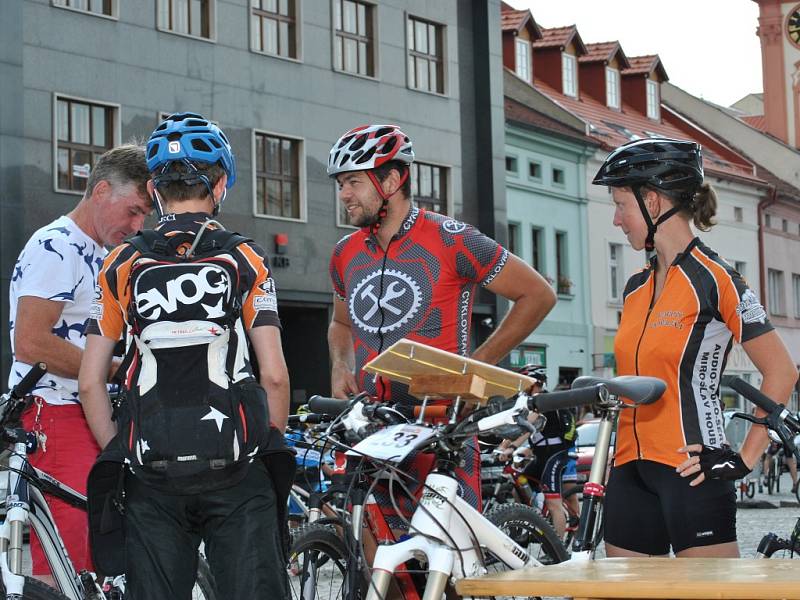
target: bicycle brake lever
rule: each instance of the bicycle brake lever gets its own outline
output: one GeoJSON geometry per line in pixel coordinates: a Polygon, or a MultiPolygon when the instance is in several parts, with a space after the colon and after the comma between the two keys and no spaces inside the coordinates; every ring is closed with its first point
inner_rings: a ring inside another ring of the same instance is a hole
{"type": "Polygon", "coordinates": [[[767,418],[760,418],[753,415],[748,414],[739,412],[735,412],[731,418],[740,418],[751,422],[755,424],[761,425],[768,426],[767,418]]]}
{"type": "Polygon", "coordinates": [[[515,420],[516,424],[531,433],[536,433],[537,431],[536,427],[531,423],[527,419],[528,411],[524,411],[515,416],[515,420]]]}

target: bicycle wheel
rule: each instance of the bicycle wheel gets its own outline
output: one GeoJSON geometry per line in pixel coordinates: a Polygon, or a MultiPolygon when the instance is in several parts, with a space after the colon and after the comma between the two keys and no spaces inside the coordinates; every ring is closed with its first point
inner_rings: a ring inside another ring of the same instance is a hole
{"type": "MultiPolygon", "coordinates": [[[[521,504],[511,504],[498,507],[486,515],[487,519],[526,550],[534,558],[544,564],[552,564],[564,561],[569,557],[568,551],[548,521],[537,511],[531,507],[521,504]]],[[[495,559],[493,563],[500,567],[499,561],[495,559]]]]}
{"type": "Polygon", "coordinates": [[[289,559],[288,569],[292,600],[359,600],[365,596],[368,580],[366,572],[354,575],[356,589],[349,593],[347,584],[349,551],[345,543],[340,537],[336,528],[330,525],[311,523],[292,532],[292,540],[289,559]]]}
{"type": "MultiPolygon", "coordinates": [[[[23,594],[20,600],[69,600],[69,598],[58,591],[52,588],[40,581],[31,577],[26,576],[25,581],[23,594]]],[[[0,579],[0,597],[5,598],[6,594],[5,586],[0,579]]]]}
{"type": "Polygon", "coordinates": [[[772,532],[763,537],[758,546],[757,553],[762,555],[763,558],[777,558],[781,559],[800,558],[800,540],[796,540],[781,538],[772,532]]]}
{"type": "Polygon", "coordinates": [[[213,576],[205,556],[200,553],[198,561],[197,579],[194,587],[192,591],[192,600],[216,600],[217,596],[215,590],[213,576]]]}

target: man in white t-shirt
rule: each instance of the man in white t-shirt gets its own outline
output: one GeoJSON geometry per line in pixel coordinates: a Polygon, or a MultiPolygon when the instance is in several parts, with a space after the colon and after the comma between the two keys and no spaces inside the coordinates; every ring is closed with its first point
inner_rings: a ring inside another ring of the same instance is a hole
{"type": "MultiPolygon", "coordinates": [[[[144,218],[151,210],[151,202],[146,192],[146,183],[149,178],[143,147],[124,145],[108,151],[99,158],[88,179],[84,196],[73,210],[35,232],[19,255],[12,274],[10,288],[10,333],[13,361],[8,382],[9,388],[18,382],[35,362],[47,363],[48,372],[33,390],[33,402],[22,418],[26,430],[35,432],[38,440],[37,452],[29,457],[30,462],[81,493],[86,494],[86,478],[99,450],[83,416],[77,380],[85,339],[84,329],[95,292],[95,281],[107,251],[104,246],[117,246],[126,237],[142,228],[144,218]]],[[[48,498],[50,507],[75,568],[93,570],[89,551],[86,513],[55,498],[48,498]]],[[[33,575],[48,582],[49,569],[38,541],[32,536],[33,575]]]]}

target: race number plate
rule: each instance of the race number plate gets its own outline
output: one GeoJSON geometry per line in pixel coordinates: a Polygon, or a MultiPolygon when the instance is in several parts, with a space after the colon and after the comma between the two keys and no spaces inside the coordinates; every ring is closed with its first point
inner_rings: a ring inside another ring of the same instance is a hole
{"type": "Polygon", "coordinates": [[[413,451],[433,435],[434,430],[427,427],[408,424],[400,424],[387,427],[363,440],[346,453],[355,456],[365,455],[372,458],[394,462],[400,462],[413,451]]]}

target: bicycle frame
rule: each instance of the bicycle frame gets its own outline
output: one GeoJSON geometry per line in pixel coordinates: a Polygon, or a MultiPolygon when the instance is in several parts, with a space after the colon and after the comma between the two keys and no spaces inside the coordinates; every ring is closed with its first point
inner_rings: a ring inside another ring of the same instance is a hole
{"type": "MultiPolygon", "coordinates": [[[[25,579],[21,574],[23,545],[22,539],[24,523],[29,522],[41,543],[57,587],[68,597],[74,600],[84,600],[85,589],[73,566],[47,503],[40,489],[30,482],[29,478],[42,482],[49,492],[72,504],[85,506],[86,497],[40,470],[31,466],[26,459],[26,443],[17,441],[9,458],[8,479],[9,495],[6,500],[7,517],[0,527],[0,569],[8,598],[22,597],[25,579]]],[[[25,430],[15,430],[22,435],[16,439],[25,439],[25,430]]]]}
{"type": "Polygon", "coordinates": [[[517,569],[527,565],[540,565],[525,550],[496,527],[478,511],[457,495],[458,481],[449,474],[434,472],[427,476],[423,495],[412,517],[410,531],[413,536],[397,544],[378,546],[373,565],[373,574],[366,600],[380,600],[385,599],[393,573],[402,564],[420,554],[425,554],[428,562],[428,581],[422,600],[439,599],[444,592],[450,574],[458,573],[464,576],[477,576],[486,572],[481,560],[481,554],[474,544],[476,542],[490,551],[500,560],[513,569],[517,569]]]}

